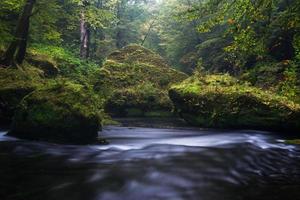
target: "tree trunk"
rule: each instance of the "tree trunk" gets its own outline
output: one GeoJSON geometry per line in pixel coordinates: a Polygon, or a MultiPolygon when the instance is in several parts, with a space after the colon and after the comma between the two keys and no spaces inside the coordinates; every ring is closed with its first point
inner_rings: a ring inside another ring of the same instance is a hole
{"type": "Polygon", "coordinates": [[[28,36],[29,26],[30,21],[29,20],[31,16],[34,5],[36,1],[37,0],[27,0],[22,13],[18,22],[14,36],[14,38],[4,55],[4,59],[0,62],[5,66],[9,66],[13,64],[14,62],[14,57],[16,52],[18,48],[22,48],[19,51],[19,56],[18,62],[22,63],[23,60],[25,56],[26,49],[28,36]]]}
{"type": "Polygon", "coordinates": [[[120,28],[119,27],[117,32],[116,39],[116,45],[118,49],[119,47],[119,49],[125,46],[126,46],[127,43],[126,42],[124,39],[125,35],[124,33],[124,29],[120,28]]]}
{"type": "Polygon", "coordinates": [[[143,46],[148,37],[149,36],[152,29],[156,21],[156,17],[151,23],[149,27],[147,32],[142,41],[141,46],[143,46]]]}
{"type": "Polygon", "coordinates": [[[102,0],[98,0],[97,3],[96,7],[99,8],[103,8],[103,1],[102,0]]]}
{"type": "Polygon", "coordinates": [[[26,23],[24,25],[25,28],[24,31],[22,38],[22,40],[20,42],[18,51],[16,57],[16,61],[18,64],[22,64],[25,58],[27,46],[27,44],[29,33],[29,28],[30,24],[29,17],[26,21],[26,23]]]}
{"type": "Polygon", "coordinates": [[[85,15],[83,10],[81,13],[80,26],[80,44],[81,42],[80,51],[80,57],[84,59],[87,59],[89,56],[90,38],[90,28],[88,24],[85,19],[85,15]]]}

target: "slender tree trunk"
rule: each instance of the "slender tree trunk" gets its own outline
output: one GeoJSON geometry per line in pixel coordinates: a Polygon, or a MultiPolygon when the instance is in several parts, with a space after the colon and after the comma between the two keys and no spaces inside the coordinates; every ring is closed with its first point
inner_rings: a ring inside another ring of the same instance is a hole
{"type": "Polygon", "coordinates": [[[97,8],[103,8],[103,0],[98,0],[97,3],[97,8]]]}
{"type": "Polygon", "coordinates": [[[143,46],[148,37],[149,36],[152,29],[156,21],[156,17],[151,23],[145,36],[144,35],[144,39],[142,41],[141,46],[143,46]]]}
{"type": "Polygon", "coordinates": [[[90,39],[90,28],[88,24],[85,19],[85,15],[83,10],[81,13],[80,26],[80,40],[81,44],[80,49],[80,54],[81,58],[87,59],[89,57],[90,39]]]}
{"type": "Polygon", "coordinates": [[[22,48],[19,51],[19,56],[18,62],[21,64],[25,56],[26,49],[28,36],[29,26],[29,20],[31,16],[34,5],[36,1],[37,0],[27,0],[22,13],[18,22],[14,36],[14,38],[4,55],[4,59],[0,62],[5,66],[9,66],[13,64],[15,54],[18,48],[22,48]]]}
{"type": "Polygon", "coordinates": [[[116,39],[116,44],[117,48],[122,48],[122,47],[126,46],[126,42],[124,40],[124,30],[123,30],[120,28],[119,27],[117,32],[116,39]]]}
{"type": "Polygon", "coordinates": [[[16,61],[18,64],[22,64],[25,58],[27,46],[28,39],[29,33],[29,29],[30,23],[29,18],[25,21],[27,22],[23,25],[25,26],[24,32],[22,38],[22,40],[20,42],[18,51],[16,57],[16,61]]]}

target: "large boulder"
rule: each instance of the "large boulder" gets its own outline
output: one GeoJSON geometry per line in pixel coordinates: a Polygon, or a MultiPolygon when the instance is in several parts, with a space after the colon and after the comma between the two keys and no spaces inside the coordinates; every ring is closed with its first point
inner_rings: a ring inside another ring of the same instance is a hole
{"type": "Polygon", "coordinates": [[[20,101],[27,95],[33,91],[43,83],[42,79],[40,78],[42,75],[42,71],[32,67],[26,65],[26,69],[10,68],[0,68],[0,86],[1,84],[0,91],[0,125],[9,125],[16,108],[20,101]]]}
{"type": "Polygon", "coordinates": [[[169,91],[169,95],[175,106],[178,112],[185,120],[193,125],[204,127],[221,128],[246,128],[268,130],[300,130],[300,105],[288,100],[287,98],[279,96],[275,94],[258,88],[252,87],[245,83],[241,83],[228,75],[210,75],[204,76],[196,75],[179,84],[172,86],[169,91]]]}
{"type": "Polygon", "coordinates": [[[72,82],[66,82],[56,83],[44,89],[37,90],[26,96],[22,101],[16,110],[11,129],[10,134],[22,138],[41,140],[45,140],[68,143],[74,143],[78,144],[94,142],[98,136],[98,132],[101,127],[101,114],[99,102],[93,95],[93,93],[86,89],[81,85],[70,83],[72,82]]]}
{"type": "Polygon", "coordinates": [[[168,113],[171,114],[172,108],[172,104],[168,96],[167,91],[170,85],[181,81],[187,78],[187,75],[172,68],[157,54],[145,48],[138,45],[131,45],[111,54],[98,75],[98,80],[95,87],[95,90],[109,97],[105,106],[105,110],[109,113],[114,116],[164,116],[168,113]]]}

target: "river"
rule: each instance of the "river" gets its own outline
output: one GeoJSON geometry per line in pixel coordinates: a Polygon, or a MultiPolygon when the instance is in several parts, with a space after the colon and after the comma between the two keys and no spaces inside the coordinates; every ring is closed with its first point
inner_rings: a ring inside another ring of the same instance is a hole
{"type": "Polygon", "coordinates": [[[193,128],[153,128],[108,126],[103,129],[102,136],[108,139],[110,145],[89,145],[83,146],[65,145],[21,140],[11,137],[5,136],[5,131],[0,132],[0,200],[6,200],[245,200],[295,200],[300,199],[300,150],[299,146],[285,144],[281,135],[259,131],[237,130],[204,130],[193,128]]]}

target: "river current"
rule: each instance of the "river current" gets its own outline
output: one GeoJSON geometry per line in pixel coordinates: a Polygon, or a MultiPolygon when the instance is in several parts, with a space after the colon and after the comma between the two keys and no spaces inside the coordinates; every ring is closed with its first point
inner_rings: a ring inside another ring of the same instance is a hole
{"type": "Polygon", "coordinates": [[[7,136],[5,131],[0,132],[0,200],[124,200],[281,200],[300,200],[300,146],[285,144],[281,135],[267,132],[244,130],[204,130],[192,128],[148,128],[107,126],[101,134],[111,143],[107,145],[90,145],[80,146],[56,144],[21,140],[7,136]]]}

